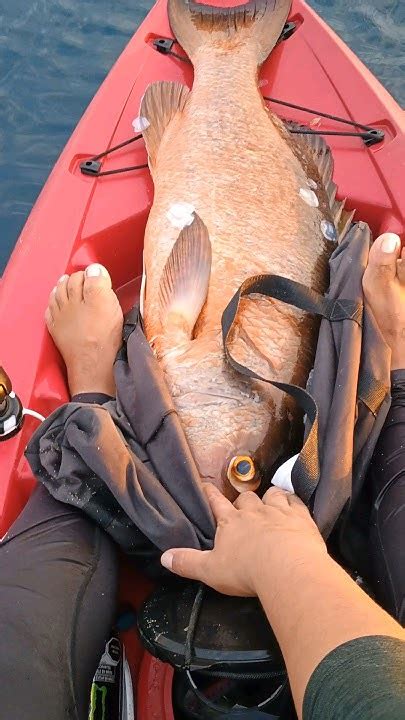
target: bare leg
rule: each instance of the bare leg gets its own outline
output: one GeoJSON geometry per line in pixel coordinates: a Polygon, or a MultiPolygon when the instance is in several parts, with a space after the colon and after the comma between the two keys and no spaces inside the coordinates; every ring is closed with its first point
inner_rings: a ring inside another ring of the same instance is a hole
{"type": "Polygon", "coordinates": [[[376,240],[371,250],[369,264],[364,276],[364,289],[366,299],[392,352],[391,392],[392,400],[391,407],[376,447],[369,473],[367,487],[371,495],[373,510],[371,519],[370,546],[376,595],[380,603],[401,623],[405,625],[405,557],[404,538],[405,516],[405,268],[404,251],[400,249],[399,238],[395,235],[387,234],[376,240]]]}
{"type": "MultiPolygon", "coordinates": [[[[0,675],[3,687],[0,716],[4,720],[34,720],[41,718],[87,720],[91,682],[114,620],[118,577],[118,565],[114,545],[106,533],[77,509],[56,501],[41,485],[32,496],[21,514],[0,544],[0,675]]],[[[123,318],[118,300],[112,289],[108,272],[101,265],[91,265],[85,271],[62,277],[51,294],[46,315],[47,326],[66,364],[71,395],[86,393],[114,394],[113,363],[121,342],[123,318]]]]}
{"type": "Polygon", "coordinates": [[[123,321],[122,311],[117,297],[111,287],[111,280],[107,270],[102,265],[92,264],[84,271],[62,276],[51,293],[45,319],[49,331],[66,364],[69,386],[71,395],[93,392],[115,395],[115,386],[113,374],[113,365],[116,354],[121,344],[123,321]]]}

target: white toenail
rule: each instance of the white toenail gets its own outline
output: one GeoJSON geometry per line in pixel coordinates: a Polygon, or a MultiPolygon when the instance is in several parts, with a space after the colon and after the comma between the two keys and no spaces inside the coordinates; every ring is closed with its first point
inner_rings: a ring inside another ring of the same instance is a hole
{"type": "Polygon", "coordinates": [[[69,276],[66,274],[63,275],[59,278],[58,283],[59,284],[63,282],[67,279],[68,279],[69,276]]]}
{"type": "Polygon", "coordinates": [[[100,264],[96,263],[90,265],[86,268],[85,273],[86,277],[98,277],[102,275],[106,275],[107,273],[106,269],[100,264]]]}
{"type": "Polygon", "coordinates": [[[386,233],[383,237],[381,244],[381,248],[383,252],[388,253],[392,253],[397,250],[400,244],[400,239],[398,235],[393,233],[386,233]]]}

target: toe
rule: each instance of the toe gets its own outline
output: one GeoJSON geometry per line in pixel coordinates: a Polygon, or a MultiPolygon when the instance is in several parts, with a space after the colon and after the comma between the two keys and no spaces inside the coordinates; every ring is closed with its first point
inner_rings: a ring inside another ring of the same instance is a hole
{"type": "Polygon", "coordinates": [[[45,312],[45,322],[48,329],[50,331],[53,326],[54,322],[54,320],[52,312],[49,306],[48,306],[45,312]]]}
{"type": "Polygon", "coordinates": [[[397,261],[397,276],[399,281],[402,286],[405,286],[405,249],[403,249],[401,254],[401,258],[397,261]]]}
{"type": "Polygon", "coordinates": [[[56,288],[55,298],[57,303],[60,309],[68,300],[68,295],[67,286],[69,279],[69,275],[65,274],[60,277],[57,283],[56,288]]]}
{"type": "Polygon", "coordinates": [[[112,285],[110,276],[107,270],[102,264],[95,263],[86,267],[83,290],[83,296],[85,301],[90,302],[102,292],[111,290],[112,285]]]}
{"type": "Polygon", "coordinates": [[[393,233],[385,233],[375,240],[370,250],[368,266],[365,271],[363,281],[363,285],[366,290],[377,283],[385,283],[394,279],[397,272],[397,260],[399,255],[401,244],[399,236],[393,233]]]}
{"type": "Polygon", "coordinates": [[[67,294],[69,301],[82,301],[83,297],[84,271],[79,271],[72,274],[69,278],[67,282],[67,294]]]}
{"type": "Polygon", "coordinates": [[[402,286],[405,286],[405,246],[400,249],[402,250],[401,251],[400,256],[397,262],[397,276],[399,281],[402,286]]]}
{"type": "Polygon", "coordinates": [[[49,296],[48,303],[48,309],[51,313],[54,319],[57,314],[59,310],[59,306],[56,299],[57,287],[55,286],[52,290],[49,296]]]}

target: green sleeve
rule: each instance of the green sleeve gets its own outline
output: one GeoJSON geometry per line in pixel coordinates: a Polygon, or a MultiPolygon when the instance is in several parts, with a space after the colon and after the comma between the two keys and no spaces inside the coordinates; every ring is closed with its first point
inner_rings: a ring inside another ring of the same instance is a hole
{"type": "Polygon", "coordinates": [[[371,636],[355,639],[340,646],[328,654],[315,669],[307,685],[303,705],[303,720],[405,720],[405,641],[383,636],[371,636]]]}

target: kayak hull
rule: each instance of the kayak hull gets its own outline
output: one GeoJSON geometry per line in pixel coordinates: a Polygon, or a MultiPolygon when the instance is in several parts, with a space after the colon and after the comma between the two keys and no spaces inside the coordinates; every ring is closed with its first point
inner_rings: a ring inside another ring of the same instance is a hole
{"type": "MultiPolygon", "coordinates": [[[[192,86],[192,66],[178,59],[157,52],[153,43],[157,38],[172,38],[167,16],[166,0],[159,0],[130,41],[81,119],[50,175],[28,219],[0,282],[1,363],[11,377],[15,391],[25,406],[47,415],[68,399],[65,373],[62,361],[46,331],[43,318],[50,292],[60,275],[81,269],[93,262],[100,262],[109,269],[124,310],[128,311],[139,293],[144,231],[153,196],[153,185],[147,169],[98,178],[82,175],[79,163],[130,138],[133,134],[132,123],[139,113],[140,102],[146,88],[152,82],[160,80],[178,81],[192,86]]],[[[356,208],[356,217],[369,223],[375,235],[388,230],[399,233],[405,241],[405,113],[359,60],[303,0],[294,0],[290,19],[298,27],[292,37],[278,45],[260,72],[262,94],[373,126],[384,131],[385,141],[367,148],[361,139],[335,136],[328,139],[335,158],[335,180],[340,198],[347,197],[347,208],[356,208]]],[[[35,420],[27,418],[20,433],[0,444],[0,537],[5,533],[24,505],[35,484],[24,457],[24,449],[35,426],[35,420]]],[[[169,720],[173,717],[171,697],[172,670],[142,650],[134,630],[128,630],[124,637],[134,679],[138,684],[138,717],[144,720],[157,717],[169,720]]],[[[139,141],[106,157],[102,165],[102,171],[143,164],[147,161],[143,142],[139,141]]],[[[150,589],[147,583],[126,567],[122,574],[121,601],[138,607],[150,589]]],[[[349,128],[316,115],[273,104],[272,108],[283,117],[310,125],[315,129],[345,130],[349,128]]],[[[176,52],[184,54],[176,45],[176,52]]]]}

